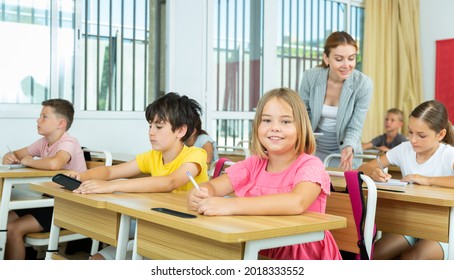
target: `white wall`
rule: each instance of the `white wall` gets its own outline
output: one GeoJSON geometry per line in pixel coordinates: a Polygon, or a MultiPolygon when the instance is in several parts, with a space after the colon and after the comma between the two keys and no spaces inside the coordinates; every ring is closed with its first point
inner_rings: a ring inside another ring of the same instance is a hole
{"type": "Polygon", "coordinates": [[[422,58],[422,66],[423,82],[424,96],[425,100],[435,99],[435,80],[436,46],[436,40],[438,40],[454,38],[454,21],[453,17],[454,5],[454,1],[450,0],[420,0],[420,34],[422,58]]]}
{"type": "MultiPolygon", "coordinates": [[[[111,114],[107,113],[103,114],[98,114],[94,118],[93,113],[81,112],[75,112],[75,118],[69,133],[77,137],[81,145],[94,149],[106,149],[114,153],[127,154],[136,154],[148,150],[150,146],[148,139],[148,125],[145,119],[143,112],[137,113],[111,114]]],[[[41,106],[36,105],[26,111],[13,111],[3,110],[0,114],[0,159],[7,151],[7,146],[14,150],[24,147],[30,144],[41,137],[37,132],[36,124],[36,120],[40,113],[41,106]],[[21,116],[19,119],[17,115],[21,116]]]]}

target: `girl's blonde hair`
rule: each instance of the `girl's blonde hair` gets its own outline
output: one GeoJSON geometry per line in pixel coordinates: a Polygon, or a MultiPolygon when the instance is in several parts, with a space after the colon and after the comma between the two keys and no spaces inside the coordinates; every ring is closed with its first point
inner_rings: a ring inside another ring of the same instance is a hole
{"type": "Polygon", "coordinates": [[[274,98],[286,102],[292,108],[295,125],[297,132],[297,140],[295,144],[295,151],[299,154],[303,153],[312,154],[315,150],[316,146],[315,139],[309,117],[305,106],[300,96],[294,91],[288,88],[277,88],[269,91],[262,96],[258,103],[254,120],[252,126],[252,133],[250,150],[251,154],[259,156],[261,158],[267,158],[267,152],[264,146],[260,143],[258,135],[258,128],[260,124],[264,108],[268,101],[274,98]]]}

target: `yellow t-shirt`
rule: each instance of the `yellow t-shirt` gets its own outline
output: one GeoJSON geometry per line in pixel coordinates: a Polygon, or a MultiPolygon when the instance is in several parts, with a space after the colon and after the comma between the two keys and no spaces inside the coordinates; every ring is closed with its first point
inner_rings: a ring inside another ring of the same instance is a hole
{"type": "MultiPolygon", "coordinates": [[[[177,170],[183,163],[190,162],[198,164],[201,168],[201,172],[194,178],[198,184],[200,183],[208,181],[208,174],[206,161],[207,159],[207,155],[205,150],[200,148],[184,146],[182,151],[180,153],[174,160],[167,164],[163,164],[161,151],[151,150],[136,156],[136,161],[141,172],[151,174],[151,176],[166,176],[177,170]]],[[[177,189],[177,191],[186,191],[193,188],[191,181],[177,189]]]]}

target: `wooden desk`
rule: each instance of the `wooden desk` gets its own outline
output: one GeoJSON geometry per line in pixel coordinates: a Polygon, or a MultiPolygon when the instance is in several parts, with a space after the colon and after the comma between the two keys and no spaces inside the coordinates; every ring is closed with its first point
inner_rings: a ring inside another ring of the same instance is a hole
{"type": "Polygon", "coordinates": [[[119,164],[130,161],[130,160],[134,160],[136,157],[136,155],[132,154],[113,153],[112,153],[113,161],[113,165],[118,164],[119,164]]]}
{"type": "Polygon", "coordinates": [[[232,161],[236,162],[244,160],[246,156],[244,154],[228,151],[218,151],[219,158],[227,158],[232,161]]]}
{"type": "MultiPolygon", "coordinates": [[[[130,160],[134,160],[136,157],[136,155],[132,154],[116,153],[112,153],[112,165],[115,165],[130,161],[130,160]]],[[[106,159],[102,156],[96,154],[91,156],[92,160],[98,160],[103,161],[106,159]]]]}
{"type": "Polygon", "coordinates": [[[142,256],[153,259],[257,259],[259,250],[264,249],[320,240],[324,238],[324,230],[346,227],[346,218],[318,213],[305,213],[301,215],[285,216],[220,216],[212,217],[200,215],[186,209],[186,193],[155,193],[136,199],[120,199],[109,201],[107,208],[113,211],[125,214],[137,218],[136,243],[137,253],[142,256]],[[150,210],[155,207],[162,207],[196,215],[196,218],[182,218],[150,210]]]}
{"type": "Polygon", "coordinates": [[[125,259],[126,255],[126,247],[128,240],[130,221],[129,216],[121,216],[116,212],[107,209],[108,201],[113,200],[120,196],[126,197],[133,194],[92,194],[88,195],[78,194],[72,192],[64,189],[59,185],[52,182],[43,182],[30,185],[32,189],[54,196],[54,207],[53,224],[51,227],[48,250],[46,257],[47,260],[52,259],[52,253],[57,251],[60,228],[64,228],[119,248],[116,253],[116,259],[125,259]]]}
{"type": "MultiPolygon", "coordinates": [[[[449,243],[448,255],[448,259],[454,259],[454,189],[441,187],[410,184],[406,187],[406,192],[394,192],[378,190],[376,220],[377,228],[384,232],[395,233],[413,236],[419,238],[449,243]]],[[[333,185],[337,190],[345,189],[345,181],[343,178],[331,177],[333,185]]]]}
{"type": "Polygon", "coordinates": [[[12,210],[53,206],[53,199],[47,198],[43,198],[41,193],[35,193],[23,188],[14,188],[13,192],[13,185],[30,183],[33,182],[49,181],[56,174],[64,171],[53,171],[41,170],[30,168],[21,168],[19,169],[0,169],[0,194],[1,198],[0,207],[0,259],[4,259],[5,250],[8,212],[12,210]]]}

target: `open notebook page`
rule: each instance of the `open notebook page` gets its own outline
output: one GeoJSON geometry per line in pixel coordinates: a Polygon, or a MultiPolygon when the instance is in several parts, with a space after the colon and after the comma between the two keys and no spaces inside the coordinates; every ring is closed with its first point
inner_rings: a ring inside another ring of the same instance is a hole
{"type": "Polygon", "coordinates": [[[374,181],[377,186],[405,186],[409,183],[408,182],[397,180],[399,179],[390,179],[386,182],[378,182],[374,181]]]}

